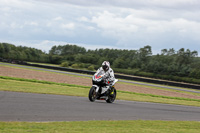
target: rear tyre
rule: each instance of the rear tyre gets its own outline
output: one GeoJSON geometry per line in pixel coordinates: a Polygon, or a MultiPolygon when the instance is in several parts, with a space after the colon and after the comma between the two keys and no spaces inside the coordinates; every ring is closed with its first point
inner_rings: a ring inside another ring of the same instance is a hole
{"type": "Polygon", "coordinates": [[[108,103],[113,103],[115,100],[117,93],[115,88],[114,87],[108,96],[108,99],[105,101],[108,103]]]}
{"type": "Polygon", "coordinates": [[[92,86],[89,92],[89,93],[88,97],[91,102],[94,102],[96,99],[97,95],[96,90],[94,86],[92,86]]]}

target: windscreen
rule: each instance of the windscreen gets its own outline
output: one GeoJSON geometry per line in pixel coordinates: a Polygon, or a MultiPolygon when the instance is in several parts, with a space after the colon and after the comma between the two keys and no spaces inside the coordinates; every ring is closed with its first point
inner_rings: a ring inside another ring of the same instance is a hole
{"type": "Polygon", "coordinates": [[[98,78],[104,75],[105,74],[104,71],[99,71],[101,72],[97,73],[96,77],[98,78]]]}

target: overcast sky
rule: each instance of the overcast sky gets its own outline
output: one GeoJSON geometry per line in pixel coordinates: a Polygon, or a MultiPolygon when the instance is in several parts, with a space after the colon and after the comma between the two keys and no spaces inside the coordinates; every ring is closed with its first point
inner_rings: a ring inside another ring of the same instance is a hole
{"type": "Polygon", "coordinates": [[[55,45],[74,44],[90,49],[102,48],[131,49],[136,50],[145,46],[150,45],[154,54],[160,53],[162,49],[174,48],[176,50],[183,48],[192,50],[197,50],[200,56],[200,0],[0,0],[0,42],[5,42],[25,46],[37,48],[47,52],[55,45]]]}

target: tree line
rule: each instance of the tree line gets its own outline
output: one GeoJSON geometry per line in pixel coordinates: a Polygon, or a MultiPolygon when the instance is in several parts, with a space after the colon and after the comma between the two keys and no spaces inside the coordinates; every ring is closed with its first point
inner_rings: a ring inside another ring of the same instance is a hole
{"type": "Polygon", "coordinates": [[[187,49],[182,48],[177,51],[173,48],[169,49],[163,49],[160,54],[152,55],[152,48],[148,45],[141,48],[137,50],[113,49],[104,49],[86,50],[86,48],[75,45],[71,45],[67,44],[65,45],[53,46],[50,50],[48,54],[38,49],[20,46],[16,46],[11,44],[5,43],[0,43],[0,57],[3,58],[20,60],[27,61],[41,62],[48,63],[57,64],[61,64],[66,67],[80,68],[84,68],[92,70],[97,69],[101,66],[101,63],[105,60],[109,61],[111,65],[115,72],[135,75],[166,79],[171,80],[182,81],[194,83],[200,83],[200,59],[197,51],[191,51],[187,49]]]}
{"type": "Polygon", "coordinates": [[[16,46],[12,44],[4,43],[0,43],[0,57],[6,59],[18,60],[22,61],[26,61],[41,62],[49,62],[49,55],[45,53],[41,50],[33,48],[22,46],[16,46]]]}

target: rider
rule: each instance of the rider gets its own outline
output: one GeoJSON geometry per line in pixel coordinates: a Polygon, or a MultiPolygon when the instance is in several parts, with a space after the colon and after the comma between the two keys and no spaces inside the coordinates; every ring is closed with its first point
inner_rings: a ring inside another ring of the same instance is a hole
{"type": "Polygon", "coordinates": [[[110,87],[114,84],[111,83],[113,83],[115,79],[114,72],[110,66],[110,63],[108,61],[104,61],[102,64],[102,66],[97,70],[96,74],[100,72],[101,71],[103,71],[105,74],[105,83],[107,87],[108,85],[110,90],[112,88],[110,87]]]}

